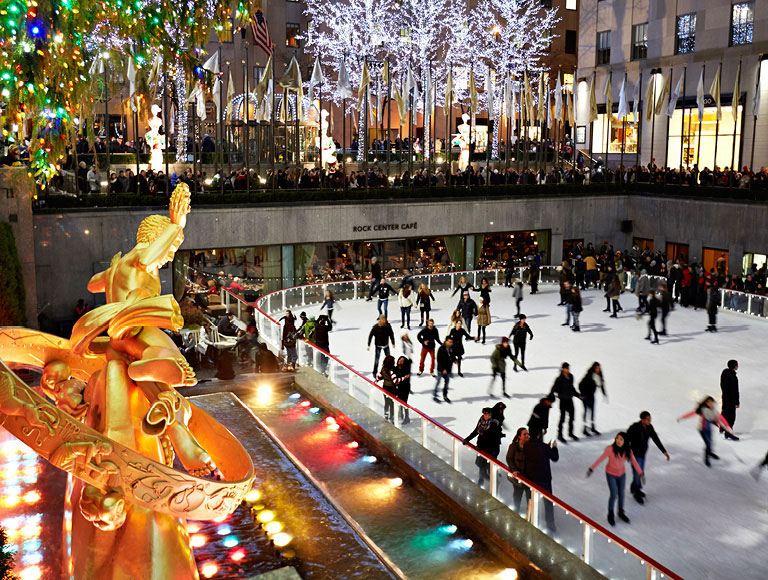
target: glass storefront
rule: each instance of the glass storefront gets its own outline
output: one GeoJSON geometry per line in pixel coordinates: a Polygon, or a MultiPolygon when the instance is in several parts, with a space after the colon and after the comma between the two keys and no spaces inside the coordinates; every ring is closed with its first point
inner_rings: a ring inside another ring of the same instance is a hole
{"type": "Polygon", "coordinates": [[[698,110],[694,104],[692,108],[677,109],[669,120],[668,167],[679,167],[681,163],[681,139],[682,141],[682,165],[692,166],[697,163],[701,169],[707,167],[712,169],[716,166],[722,168],[729,167],[738,169],[740,156],[742,120],[742,106],[738,106],[738,117],[735,123],[730,105],[721,107],[721,120],[717,122],[716,107],[705,107],[700,133],[699,131],[698,110]]]}
{"type": "Polygon", "coordinates": [[[371,268],[371,260],[375,255],[386,276],[398,276],[406,268],[416,274],[457,271],[467,268],[483,268],[502,267],[510,258],[520,262],[535,251],[544,252],[542,263],[549,263],[549,230],[540,231],[398,239],[250,247],[178,251],[174,263],[174,290],[179,299],[187,279],[203,287],[220,278],[238,279],[241,286],[263,292],[303,284],[360,279],[368,276],[371,268]]]}
{"type": "Polygon", "coordinates": [[[728,261],[729,253],[727,250],[703,247],[702,256],[702,265],[707,272],[714,270],[718,273],[724,275],[728,273],[728,261]]]}
{"type": "Polygon", "coordinates": [[[633,237],[633,246],[637,246],[641,251],[646,251],[653,252],[654,248],[654,240],[650,239],[637,237],[633,237]]]}
{"type": "Polygon", "coordinates": [[[747,253],[743,255],[742,264],[742,274],[746,276],[748,273],[755,272],[766,266],[766,262],[768,262],[768,258],[765,254],[751,253],[747,253]]]}

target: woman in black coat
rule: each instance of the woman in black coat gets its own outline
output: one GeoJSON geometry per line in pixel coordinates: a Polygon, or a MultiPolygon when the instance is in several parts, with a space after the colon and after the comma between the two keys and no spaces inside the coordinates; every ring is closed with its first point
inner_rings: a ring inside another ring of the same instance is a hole
{"type": "Polygon", "coordinates": [[[471,341],[475,339],[463,328],[463,322],[459,319],[446,337],[446,339],[450,338],[453,339],[453,346],[452,351],[457,363],[457,370],[458,376],[463,377],[461,370],[461,363],[464,352],[463,339],[465,338],[471,341]]]}
{"type": "Polygon", "coordinates": [[[583,434],[588,437],[593,434],[601,435],[596,429],[594,420],[595,400],[595,395],[598,388],[602,391],[603,396],[607,398],[604,382],[602,370],[599,362],[594,362],[590,367],[579,384],[579,391],[582,397],[584,408],[584,414],[583,419],[584,423],[583,434]],[[590,418],[591,426],[591,430],[587,428],[588,415],[590,418]]]}
{"type": "MultiPolygon", "coordinates": [[[[410,376],[412,363],[411,359],[404,356],[400,356],[394,369],[396,388],[396,396],[402,401],[407,403],[411,390],[411,381],[410,376]]],[[[404,425],[410,423],[409,412],[408,408],[402,406],[400,414],[401,423],[404,425]]]]}
{"type": "MultiPolygon", "coordinates": [[[[391,355],[387,355],[383,362],[377,378],[377,382],[381,379],[383,389],[393,396],[397,397],[396,377],[395,372],[395,359],[391,355]]],[[[384,400],[384,409],[385,419],[394,424],[394,403],[393,399],[385,395],[384,400]]]]}

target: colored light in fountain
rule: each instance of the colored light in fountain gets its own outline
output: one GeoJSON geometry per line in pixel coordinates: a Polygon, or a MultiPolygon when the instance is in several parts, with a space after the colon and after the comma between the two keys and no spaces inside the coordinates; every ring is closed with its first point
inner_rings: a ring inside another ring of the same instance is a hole
{"type": "Polygon", "coordinates": [[[245,500],[251,503],[258,501],[261,497],[261,493],[259,490],[251,489],[252,490],[248,491],[245,497],[245,500]]]}
{"type": "Polygon", "coordinates": [[[441,532],[445,533],[450,535],[456,533],[458,528],[454,525],[444,525],[439,528],[441,532]]]}
{"type": "Polygon", "coordinates": [[[302,396],[298,393],[294,393],[289,396],[290,399],[298,399],[302,396]]]}
{"type": "Polygon", "coordinates": [[[245,550],[241,549],[236,549],[238,550],[233,551],[230,556],[230,559],[235,562],[239,562],[245,558],[246,554],[245,550]]]}
{"type": "Polygon", "coordinates": [[[277,521],[270,521],[265,527],[265,531],[269,534],[276,534],[282,531],[283,527],[283,524],[277,521]]]}
{"type": "Polygon", "coordinates": [[[359,447],[359,443],[356,441],[352,441],[347,444],[347,447],[351,449],[355,449],[359,447]]]}
{"type": "Polygon", "coordinates": [[[310,413],[315,414],[319,414],[320,412],[320,408],[318,407],[314,407],[310,408],[310,413]]]}
{"type": "Polygon", "coordinates": [[[273,390],[271,385],[267,383],[262,383],[257,386],[256,392],[257,394],[257,399],[260,404],[267,404],[271,402],[274,394],[273,390]]]}
{"type": "Polygon", "coordinates": [[[518,576],[517,570],[512,568],[508,568],[497,574],[496,578],[500,580],[517,580],[518,576]]]}
{"type": "Polygon", "coordinates": [[[190,539],[190,546],[193,548],[199,548],[203,546],[208,542],[205,536],[201,534],[194,534],[190,539]]]}
{"type": "Polygon", "coordinates": [[[40,567],[35,565],[23,569],[19,574],[19,580],[39,580],[42,576],[42,571],[40,567]]]}
{"type": "Polygon", "coordinates": [[[325,422],[330,425],[332,424],[336,424],[336,420],[334,417],[330,416],[325,419],[325,422]]]}
{"type": "Polygon", "coordinates": [[[41,530],[41,525],[34,523],[29,523],[23,527],[20,531],[21,536],[26,539],[33,538],[40,536],[41,530]]]}
{"type": "Polygon", "coordinates": [[[26,552],[35,552],[40,550],[42,544],[39,538],[28,540],[22,543],[21,549],[26,552]]]}
{"type": "Polygon", "coordinates": [[[222,544],[227,548],[233,548],[239,545],[239,541],[238,537],[233,535],[228,535],[222,542],[222,544]]]}
{"type": "Polygon", "coordinates": [[[35,551],[37,552],[25,553],[22,557],[21,561],[23,565],[28,566],[39,564],[42,562],[42,555],[39,551],[35,551]]]}
{"type": "Polygon", "coordinates": [[[308,407],[312,404],[309,401],[305,400],[303,401],[301,401],[300,406],[303,407],[308,407]]]}
{"type": "Polygon", "coordinates": [[[362,458],[363,463],[364,462],[373,464],[377,462],[377,458],[375,456],[367,455],[362,458]]]}
{"type": "Polygon", "coordinates": [[[267,523],[273,520],[275,517],[275,513],[269,510],[265,510],[260,512],[257,518],[259,522],[263,523],[267,523]]]}
{"type": "Polygon", "coordinates": [[[231,534],[231,530],[230,526],[226,525],[222,525],[224,526],[220,526],[217,530],[217,534],[220,535],[225,536],[231,534]]]}
{"type": "Polygon", "coordinates": [[[287,545],[291,542],[293,538],[290,534],[283,532],[276,534],[273,538],[274,545],[278,547],[283,547],[287,545]]]}
{"type": "Polygon", "coordinates": [[[336,423],[334,423],[328,425],[328,429],[331,431],[337,431],[340,429],[340,425],[336,423]]]}
{"type": "Polygon", "coordinates": [[[206,562],[201,566],[200,571],[203,577],[208,578],[212,578],[218,571],[218,567],[216,563],[208,561],[210,562],[206,562]]]}
{"type": "Polygon", "coordinates": [[[402,478],[397,477],[395,478],[390,478],[388,482],[390,487],[395,488],[402,486],[403,482],[402,478]]]}
{"type": "Polygon", "coordinates": [[[24,502],[30,504],[35,503],[39,501],[41,497],[39,491],[33,490],[24,494],[23,498],[24,502]]]}
{"type": "Polygon", "coordinates": [[[188,522],[186,528],[187,526],[187,531],[191,534],[195,534],[200,531],[201,528],[200,525],[194,522],[188,522]]]}

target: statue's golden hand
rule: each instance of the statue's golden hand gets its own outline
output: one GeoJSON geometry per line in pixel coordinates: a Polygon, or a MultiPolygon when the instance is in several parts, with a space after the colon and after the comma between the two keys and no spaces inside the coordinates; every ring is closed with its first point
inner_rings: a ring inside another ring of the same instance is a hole
{"type": "Polygon", "coordinates": [[[186,219],[191,207],[190,200],[190,191],[188,186],[184,183],[180,182],[176,187],[171,197],[169,205],[169,214],[171,222],[184,228],[186,224],[186,219]]]}

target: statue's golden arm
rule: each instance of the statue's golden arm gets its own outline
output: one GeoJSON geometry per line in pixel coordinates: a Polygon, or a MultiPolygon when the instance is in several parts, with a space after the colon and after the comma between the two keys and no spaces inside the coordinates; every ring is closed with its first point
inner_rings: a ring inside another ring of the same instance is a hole
{"type": "Polygon", "coordinates": [[[166,263],[169,254],[171,250],[180,246],[183,239],[183,226],[171,223],[162,234],[145,249],[139,251],[139,261],[143,267],[149,271],[157,269],[166,263]]]}

